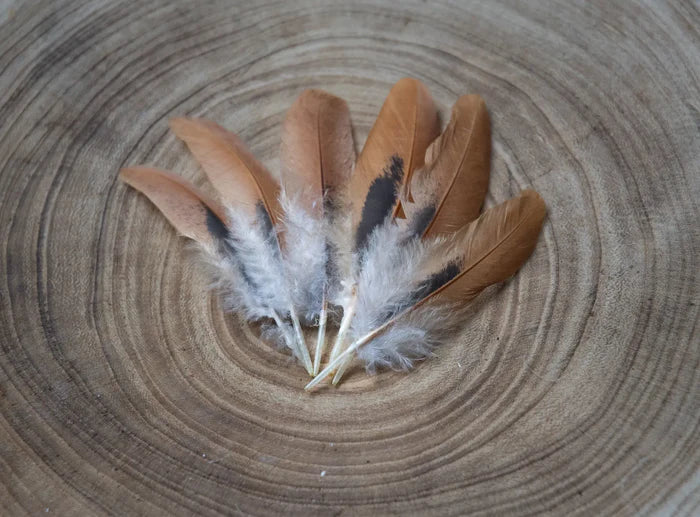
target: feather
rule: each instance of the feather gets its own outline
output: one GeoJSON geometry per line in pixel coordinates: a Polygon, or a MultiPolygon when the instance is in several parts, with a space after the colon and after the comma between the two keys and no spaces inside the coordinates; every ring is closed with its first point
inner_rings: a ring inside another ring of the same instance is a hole
{"type": "Polygon", "coordinates": [[[283,256],[285,269],[288,280],[292,302],[304,324],[313,324],[318,317],[323,303],[323,296],[326,283],[326,271],[329,255],[326,242],[325,223],[323,218],[311,214],[303,209],[298,197],[292,197],[283,193],[281,201],[284,215],[280,226],[286,237],[286,243],[283,256]]]}
{"type": "MultiPolygon", "coordinates": [[[[244,298],[248,300],[265,299],[276,312],[281,311],[291,318],[297,343],[295,352],[303,361],[308,371],[312,374],[312,366],[297,314],[291,298],[290,289],[285,280],[284,269],[281,252],[285,242],[282,235],[277,235],[282,210],[279,197],[280,185],[269,172],[247,149],[237,136],[211,121],[193,118],[175,118],[169,123],[173,132],[184,141],[204,170],[213,186],[218,190],[223,201],[229,208],[229,216],[240,223],[231,227],[233,245],[246,250],[254,250],[258,253],[267,253],[264,258],[252,253],[239,253],[240,267],[259,273],[247,285],[258,289],[256,296],[244,298]],[[276,297],[259,296],[275,290],[279,293],[276,297]],[[286,306],[283,310],[280,303],[286,306]]],[[[248,310],[251,315],[259,312],[248,310]]]]}
{"type": "Polygon", "coordinates": [[[341,282],[346,288],[335,302],[344,308],[343,319],[331,353],[331,361],[340,353],[344,344],[344,336],[352,319],[358,290],[356,284],[362,256],[375,230],[395,217],[404,215],[399,202],[401,193],[410,182],[415,170],[423,166],[426,148],[439,135],[439,122],[436,107],[426,87],[415,79],[403,78],[392,87],[368,136],[349,183],[348,192],[350,199],[349,221],[346,225],[349,229],[349,241],[341,242],[337,247],[341,249],[340,256],[353,259],[337,269],[342,276],[341,282]]]}
{"type": "Polygon", "coordinates": [[[295,337],[287,343],[311,374],[312,366],[309,353],[304,341],[299,320],[293,305],[281,253],[282,245],[277,232],[281,210],[278,183],[260,162],[256,160],[235,135],[215,123],[202,119],[176,118],[171,121],[171,129],[183,140],[200,163],[226,208],[226,225],[223,243],[213,256],[213,261],[221,275],[218,283],[225,286],[227,304],[245,313],[247,317],[255,319],[269,317],[281,325],[284,318],[290,317],[295,337]]]}
{"type": "Polygon", "coordinates": [[[206,263],[213,266],[214,285],[221,291],[227,308],[241,310],[250,318],[256,319],[267,317],[274,319],[287,344],[295,355],[300,356],[288,325],[280,319],[279,312],[286,309],[284,292],[280,293],[279,284],[284,279],[277,275],[276,281],[270,281],[270,273],[278,270],[279,260],[275,258],[276,239],[268,227],[266,232],[252,231],[248,220],[240,221],[241,213],[231,209],[225,217],[226,210],[183,179],[167,171],[149,167],[131,167],[120,170],[120,179],[148,197],[180,234],[192,239],[202,246],[206,263]],[[239,228],[248,228],[249,236],[239,228]]]}
{"type": "Polygon", "coordinates": [[[349,185],[349,194],[352,201],[351,213],[355,249],[361,249],[375,227],[383,223],[390,214],[395,215],[398,211],[398,197],[404,185],[410,185],[414,171],[422,167],[427,146],[439,135],[439,122],[436,107],[426,87],[416,79],[404,78],[397,82],[390,91],[370,132],[359,158],[349,185]]]}
{"type": "Polygon", "coordinates": [[[478,217],[487,192],[490,166],[491,140],[489,117],[483,99],[477,95],[466,95],[459,98],[452,110],[451,118],[444,132],[431,144],[426,153],[425,173],[414,178],[412,189],[412,200],[407,200],[403,203],[407,219],[411,220],[415,232],[425,237],[452,233],[478,217]]]}
{"type": "Polygon", "coordinates": [[[443,303],[464,303],[473,299],[484,289],[513,275],[530,256],[535,247],[546,212],[544,201],[538,193],[532,190],[525,190],[517,197],[488,210],[478,219],[457,233],[455,237],[455,247],[462,255],[459,273],[420,302],[421,304],[428,303],[435,299],[443,303]]]}
{"type": "Polygon", "coordinates": [[[177,137],[184,141],[202,167],[210,182],[219,193],[222,203],[230,207],[239,207],[255,217],[259,204],[263,205],[273,225],[277,224],[281,211],[278,200],[279,184],[269,172],[247,149],[237,136],[213,122],[203,119],[179,117],[170,120],[170,126],[177,137]]]}
{"type": "Polygon", "coordinates": [[[324,209],[323,199],[332,205],[349,178],[355,157],[349,110],[347,104],[341,99],[320,90],[305,90],[287,112],[283,127],[281,154],[282,162],[282,172],[281,179],[283,190],[289,195],[301,197],[298,202],[308,213],[321,216],[324,209]]]}
{"type": "Polygon", "coordinates": [[[171,224],[180,234],[196,241],[212,252],[221,236],[221,232],[224,210],[216,201],[209,199],[195,187],[177,176],[167,171],[149,167],[131,167],[120,170],[120,179],[148,197],[151,202],[162,212],[171,224]]]}
{"type": "Polygon", "coordinates": [[[317,321],[319,327],[313,366],[314,374],[318,373],[325,345],[325,331],[328,313],[329,281],[331,265],[336,262],[327,229],[334,224],[341,202],[342,190],[348,181],[354,161],[354,147],[348,106],[342,99],[318,90],[305,90],[287,112],[283,127],[281,152],[282,164],[282,189],[281,202],[284,214],[283,227],[286,238],[285,263],[291,286],[292,301],[307,322],[317,321]]]}
{"type": "MultiPolygon", "coordinates": [[[[445,329],[451,329],[459,319],[448,315],[460,315],[463,307],[489,285],[502,281],[513,275],[532,253],[546,214],[545,204],[539,194],[528,189],[519,196],[488,210],[480,217],[447,239],[413,240],[408,246],[413,252],[402,266],[413,273],[403,279],[404,285],[379,284],[365,315],[359,301],[352,333],[355,340],[346,350],[327,365],[305,389],[309,389],[318,384],[356,350],[370,370],[382,365],[405,370],[415,361],[429,355],[433,347],[445,337],[445,329]]],[[[382,242],[375,242],[367,254],[381,254],[382,242]]],[[[361,282],[359,288],[360,294],[370,291],[372,287],[361,282]]],[[[374,280],[375,275],[369,275],[366,284],[374,280]]]]}

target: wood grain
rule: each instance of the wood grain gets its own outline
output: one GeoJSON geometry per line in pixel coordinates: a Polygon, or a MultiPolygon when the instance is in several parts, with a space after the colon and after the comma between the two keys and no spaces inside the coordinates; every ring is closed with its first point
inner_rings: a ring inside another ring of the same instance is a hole
{"type": "Polygon", "coordinates": [[[391,2],[58,1],[5,3],[0,20],[0,515],[693,515],[700,513],[700,442],[699,227],[700,16],[695,2],[391,2]],[[205,116],[235,130],[267,166],[277,170],[281,122],[285,111],[304,87],[323,88],[348,100],[358,143],[362,143],[392,83],[406,75],[425,81],[445,116],[458,95],[476,92],[486,100],[493,126],[493,163],[488,202],[491,206],[530,186],[540,192],[548,204],[548,220],[534,256],[513,280],[478,297],[456,340],[410,374],[385,373],[369,378],[356,368],[341,387],[304,394],[305,372],[259,339],[259,329],[223,311],[186,246],[146,200],[116,181],[121,166],[146,163],[174,170],[203,187],[203,174],[166,127],[171,115],[205,116]]]}

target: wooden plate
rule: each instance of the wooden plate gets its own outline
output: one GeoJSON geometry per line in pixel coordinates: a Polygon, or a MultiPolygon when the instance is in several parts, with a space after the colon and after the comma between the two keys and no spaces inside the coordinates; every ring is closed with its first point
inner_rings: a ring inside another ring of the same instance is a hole
{"type": "Polygon", "coordinates": [[[0,509],[2,515],[243,515],[688,515],[700,513],[700,337],[698,333],[700,148],[698,12],[690,2],[636,4],[631,2],[244,2],[61,0],[41,3],[11,1],[0,8],[0,219],[0,509]],[[348,100],[360,145],[392,83],[406,75],[425,81],[444,113],[461,93],[480,93],[492,116],[494,156],[488,204],[500,202],[528,186],[540,191],[548,205],[549,216],[534,256],[510,282],[487,291],[475,302],[459,336],[410,374],[384,373],[371,378],[355,367],[341,387],[304,393],[305,371],[259,339],[259,329],[222,310],[186,245],[143,197],[116,181],[120,166],[145,163],[171,169],[203,186],[203,174],[166,127],[169,116],[204,115],[236,130],[262,160],[275,169],[283,114],[304,87],[321,87],[348,100]]]}

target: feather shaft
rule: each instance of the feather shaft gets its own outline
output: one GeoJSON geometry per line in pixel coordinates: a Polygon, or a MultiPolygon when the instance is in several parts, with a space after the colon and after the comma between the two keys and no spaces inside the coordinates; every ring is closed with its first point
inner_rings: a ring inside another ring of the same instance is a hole
{"type": "Polygon", "coordinates": [[[291,318],[299,351],[301,353],[300,357],[309,375],[313,376],[313,367],[306,342],[301,327],[300,322],[293,305],[290,305],[290,318],[291,318]]]}
{"type": "Polygon", "coordinates": [[[352,355],[347,356],[345,360],[341,364],[338,368],[332,380],[332,385],[337,385],[343,376],[345,372],[352,362],[354,355],[350,354],[352,355]]]}
{"type": "Polygon", "coordinates": [[[331,350],[330,361],[332,361],[341,353],[344,342],[344,339],[351,325],[355,312],[358,298],[357,293],[357,287],[355,284],[351,289],[349,301],[344,308],[343,315],[339,329],[333,346],[331,350]]]}
{"type": "Polygon", "coordinates": [[[321,383],[324,379],[333,373],[347,358],[352,356],[359,348],[370,341],[379,334],[384,331],[389,324],[387,323],[365,335],[351,344],[322,370],[317,376],[305,386],[305,390],[309,390],[321,383]]]}
{"type": "Polygon", "coordinates": [[[325,296],[324,297],[321,310],[319,314],[318,332],[313,364],[313,375],[315,376],[319,371],[322,358],[325,351],[326,339],[327,310],[328,302],[325,296]]]}

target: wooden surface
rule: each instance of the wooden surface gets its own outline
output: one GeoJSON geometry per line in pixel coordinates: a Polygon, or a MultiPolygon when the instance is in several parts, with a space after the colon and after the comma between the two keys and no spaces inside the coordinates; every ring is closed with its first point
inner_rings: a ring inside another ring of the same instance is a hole
{"type": "Polygon", "coordinates": [[[0,357],[0,514],[5,515],[414,515],[698,515],[700,511],[699,219],[700,19],[695,2],[356,2],[203,2],[55,0],[43,2],[5,2],[0,13],[0,357]],[[456,340],[410,374],[384,373],[370,379],[356,368],[341,387],[306,394],[304,371],[258,339],[258,329],[223,311],[185,245],[147,201],[115,180],[120,165],[149,163],[173,169],[203,185],[201,171],[166,128],[169,116],[204,115],[234,129],[269,166],[276,167],[282,115],[303,88],[320,87],[346,98],[350,105],[358,143],[362,142],[391,84],[404,75],[424,80],[444,112],[461,93],[480,93],[487,101],[493,122],[494,154],[489,204],[501,201],[528,186],[540,191],[550,207],[548,221],[534,256],[513,280],[480,296],[456,340]]]}

